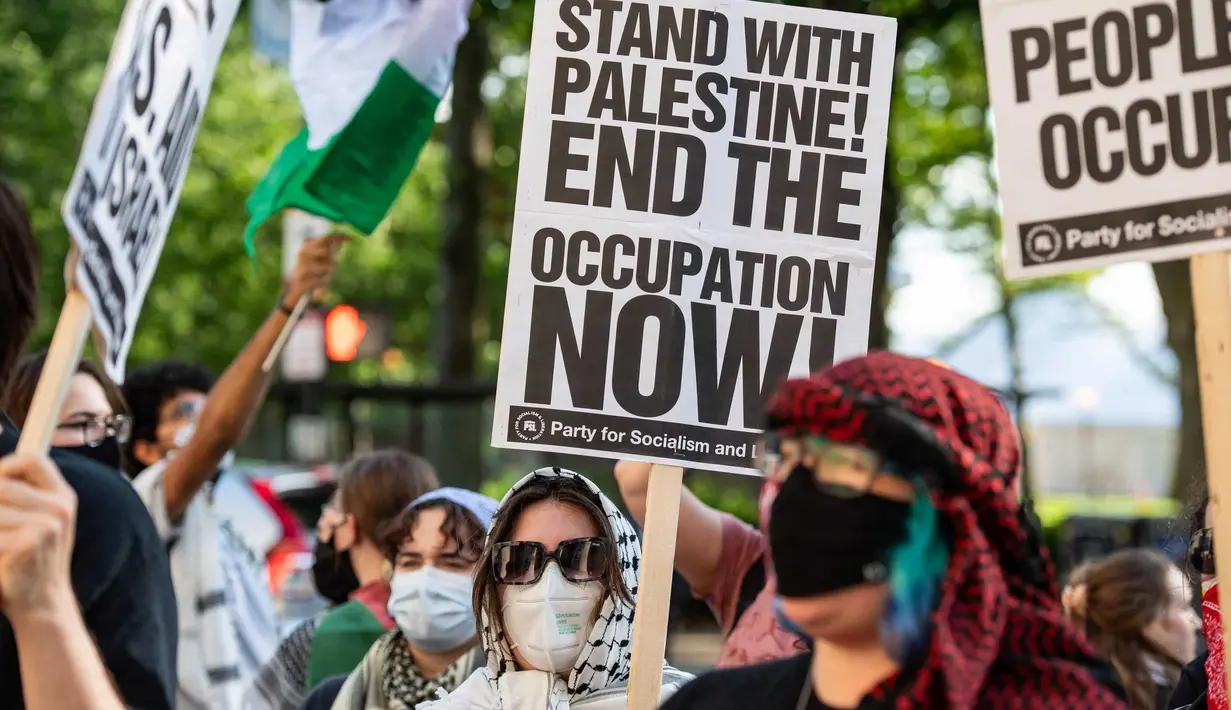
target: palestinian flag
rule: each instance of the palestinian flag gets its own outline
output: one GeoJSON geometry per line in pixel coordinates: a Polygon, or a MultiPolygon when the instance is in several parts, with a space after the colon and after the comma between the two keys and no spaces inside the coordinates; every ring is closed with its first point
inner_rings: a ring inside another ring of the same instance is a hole
{"type": "Polygon", "coordinates": [[[468,17],[474,0],[290,0],[291,28],[290,72],[305,118],[306,128],[286,145],[247,202],[250,221],[244,238],[249,252],[259,226],[285,208],[296,208],[370,234],[381,223],[411,172],[434,127],[436,109],[450,82],[457,46],[468,30],[468,17]]]}

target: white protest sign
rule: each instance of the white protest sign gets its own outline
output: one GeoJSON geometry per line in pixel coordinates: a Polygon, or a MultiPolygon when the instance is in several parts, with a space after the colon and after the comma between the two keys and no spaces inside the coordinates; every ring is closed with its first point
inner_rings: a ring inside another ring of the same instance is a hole
{"type": "Polygon", "coordinates": [[[866,351],[896,34],[893,19],[742,1],[687,0],[613,3],[567,0],[536,5],[492,445],[616,458],[630,456],[659,463],[748,473],[766,398],[778,381],[866,351]]]}
{"type": "Polygon", "coordinates": [[[1167,261],[1205,252],[1231,249],[1231,240],[1222,239],[1231,231],[1231,48],[1231,10],[1222,2],[1182,0],[1083,0],[982,0],[982,25],[996,136],[996,148],[1008,274],[1013,278],[1053,275],[1131,261],[1167,261]]]}
{"type": "Polygon", "coordinates": [[[200,122],[204,113],[215,71],[241,0],[129,0],[85,136],[79,160],[62,205],[63,219],[81,255],[75,281],[89,302],[97,330],[106,342],[105,366],[110,376],[121,382],[135,327],[177,206],[200,122]]]}

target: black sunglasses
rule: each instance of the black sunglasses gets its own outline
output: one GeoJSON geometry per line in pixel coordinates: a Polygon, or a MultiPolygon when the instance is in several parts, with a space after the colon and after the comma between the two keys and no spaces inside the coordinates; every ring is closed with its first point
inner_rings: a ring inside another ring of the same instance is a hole
{"type": "Polygon", "coordinates": [[[549,552],[542,543],[530,541],[507,542],[497,543],[493,548],[493,570],[498,583],[509,585],[529,585],[538,582],[550,561],[555,559],[565,579],[574,582],[587,582],[601,579],[608,563],[609,545],[603,538],[586,537],[564,541],[553,551],[549,552]]]}
{"type": "Polygon", "coordinates": [[[1194,570],[1204,575],[1212,575],[1216,573],[1215,566],[1213,530],[1208,528],[1202,530],[1192,537],[1188,549],[1188,561],[1194,570]]]}

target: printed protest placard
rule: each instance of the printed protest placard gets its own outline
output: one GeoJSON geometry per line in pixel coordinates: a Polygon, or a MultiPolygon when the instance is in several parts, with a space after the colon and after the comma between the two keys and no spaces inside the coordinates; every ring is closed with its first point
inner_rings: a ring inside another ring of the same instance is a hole
{"type": "Polygon", "coordinates": [[[1225,3],[1187,0],[1084,0],[982,0],[982,24],[993,113],[1008,274],[1012,277],[1046,276],[1130,261],[1164,261],[1231,247],[1231,167],[1231,42],[1231,9],[1225,3]]]}
{"type": "Polygon", "coordinates": [[[75,283],[89,301],[96,328],[106,342],[105,367],[112,378],[121,382],[134,330],[177,206],[200,122],[205,109],[218,62],[241,1],[237,0],[131,0],[120,27],[85,136],[78,164],[62,205],[63,220],[80,253],[75,283]]]}
{"type": "Polygon", "coordinates": [[[748,473],[761,424],[763,400],[782,377],[807,372],[866,349],[896,32],[894,20],[753,2],[563,0],[536,5],[493,437],[495,446],[613,457],[632,456],[664,464],[748,473]]]}

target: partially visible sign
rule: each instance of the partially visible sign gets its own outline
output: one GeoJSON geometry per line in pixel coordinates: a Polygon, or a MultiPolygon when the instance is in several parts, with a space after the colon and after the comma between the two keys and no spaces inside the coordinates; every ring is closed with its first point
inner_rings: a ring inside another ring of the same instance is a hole
{"type": "Polygon", "coordinates": [[[328,363],[326,357],[325,320],[318,312],[308,311],[299,320],[288,339],[281,358],[282,377],[286,382],[318,382],[324,379],[327,373],[328,363]]]}
{"type": "Polygon", "coordinates": [[[1180,0],[1024,0],[981,0],[981,18],[996,136],[996,153],[1008,276],[1015,278],[1047,276],[1134,261],[1168,261],[1231,248],[1231,86],[1228,81],[1231,58],[1227,37],[1231,16],[1223,2],[1180,0]]]}
{"type": "Polygon", "coordinates": [[[121,382],[134,330],[179,200],[200,122],[205,110],[217,65],[241,0],[129,0],[85,136],[78,163],[61,208],[64,222],[80,253],[75,283],[89,301],[97,329],[105,341],[105,366],[110,377],[121,382]]]}
{"type": "Polygon", "coordinates": [[[288,452],[291,458],[298,462],[317,462],[326,461],[330,456],[330,444],[332,431],[327,417],[316,415],[295,415],[288,418],[288,452]]]}

